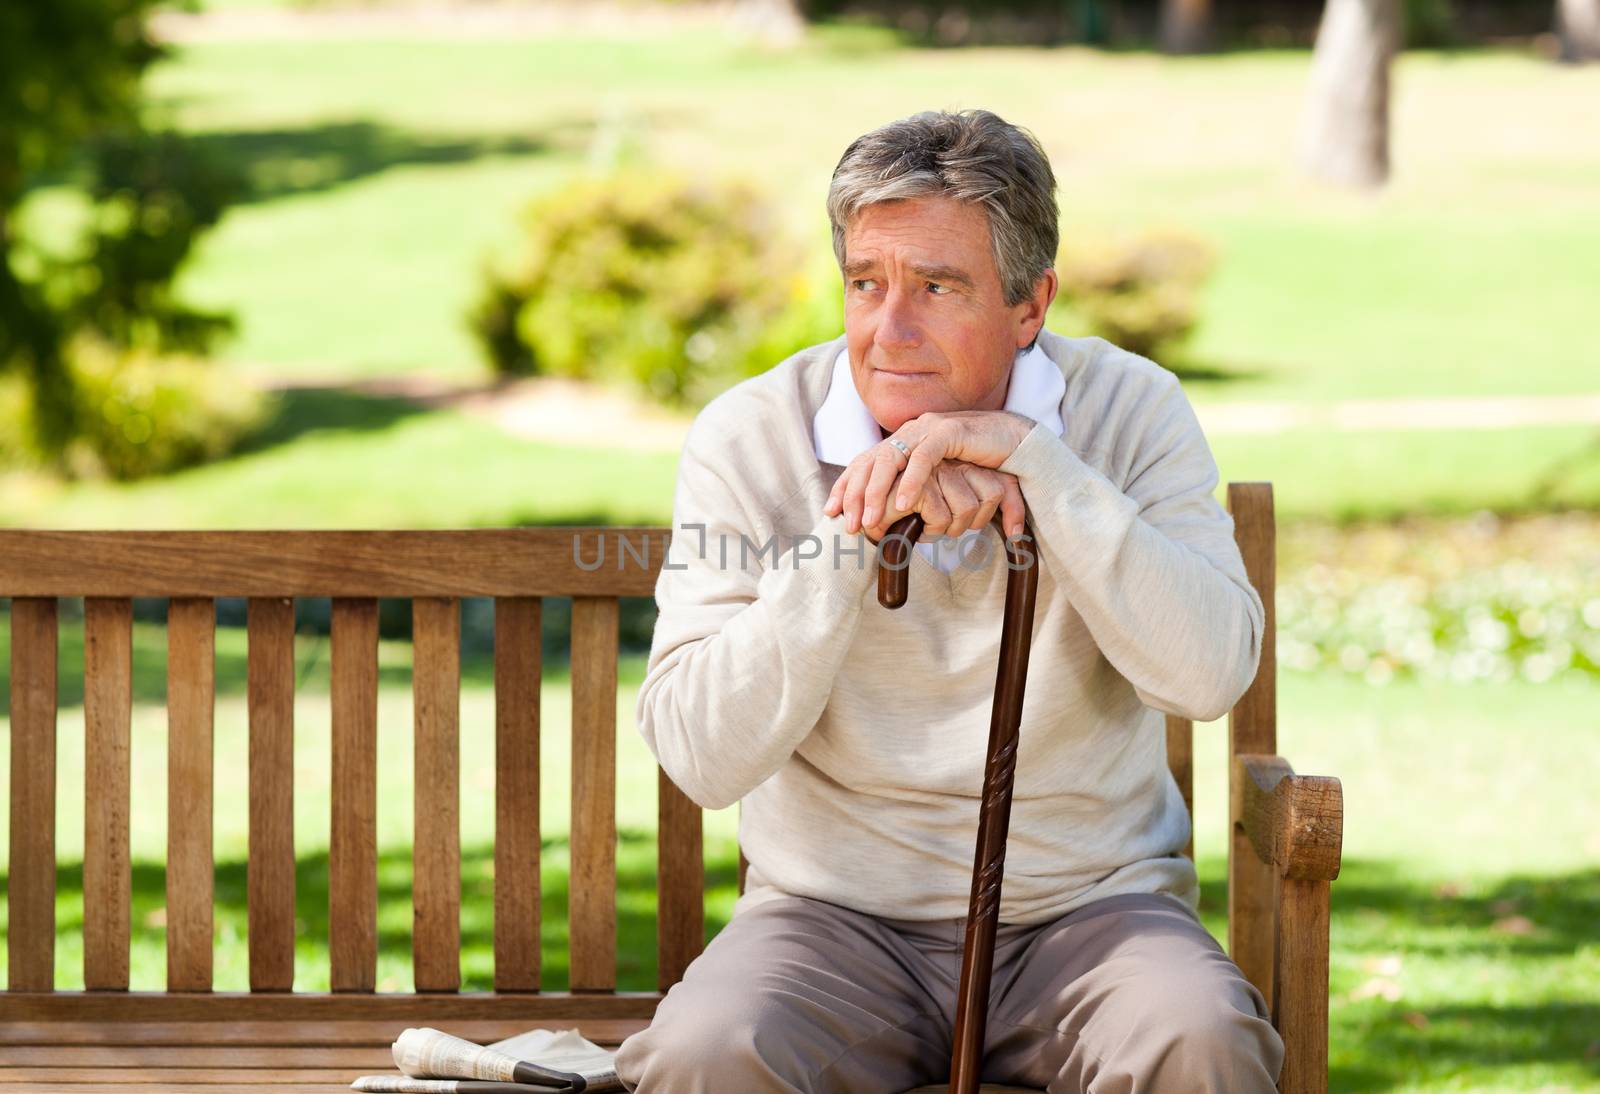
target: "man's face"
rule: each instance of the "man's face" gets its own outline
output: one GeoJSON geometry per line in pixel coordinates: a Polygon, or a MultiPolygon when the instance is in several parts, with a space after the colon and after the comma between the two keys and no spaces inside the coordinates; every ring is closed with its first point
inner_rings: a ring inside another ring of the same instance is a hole
{"type": "Polygon", "coordinates": [[[944,197],[924,197],[865,205],[845,230],[845,331],[855,387],[879,424],[889,433],[924,412],[1003,408],[1016,350],[1029,344],[1036,329],[1027,316],[1043,312],[1028,301],[1008,308],[990,243],[987,216],[981,206],[944,197]]]}

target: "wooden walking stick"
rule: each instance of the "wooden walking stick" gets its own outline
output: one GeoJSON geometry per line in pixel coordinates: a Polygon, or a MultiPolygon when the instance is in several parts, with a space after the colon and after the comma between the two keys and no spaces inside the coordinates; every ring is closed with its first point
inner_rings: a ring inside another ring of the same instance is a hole
{"type": "MultiPolygon", "coordinates": [[[[1038,563],[1036,550],[1027,557],[1005,535],[998,513],[994,522],[1004,541],[1009,568],[995,693],[979,817],[973,876],[958,993],[951,1066],[950,1094],[976,1094],[979,1085],[1007,835],[1014,783],[1016,754],[1037,587],[1038,563]]],[[[909,550],[924,528],[923,518],[914,512],[893,524],[881,543],[878,588],[879,603],[893,610],[907,601],[909,550]]],[[[1024,523],[1024,535],[1033,543],[1032,529],[1024,523]]]]}

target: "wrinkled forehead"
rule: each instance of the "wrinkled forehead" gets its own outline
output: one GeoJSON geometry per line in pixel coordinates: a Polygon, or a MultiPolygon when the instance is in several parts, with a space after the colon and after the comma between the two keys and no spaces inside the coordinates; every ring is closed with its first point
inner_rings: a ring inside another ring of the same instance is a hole
{"type": "Polygon", "coordinates": [[[847,274],[866,265],[890,264],[920,272],[932,269],[958,273],[971,283],[999,275],[993,252],[987,213],[981,204],[944,197],[922,197],[878,202],[863,205],[845,225],[844,270],[847,274]]]}

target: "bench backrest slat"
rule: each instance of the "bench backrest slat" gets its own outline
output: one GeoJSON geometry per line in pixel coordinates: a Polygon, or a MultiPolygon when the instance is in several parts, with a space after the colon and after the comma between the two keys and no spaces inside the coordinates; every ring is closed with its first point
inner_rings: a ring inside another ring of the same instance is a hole
{"type": "Polygon", "coordinates": [[[1184,853],[1194,860],[1193,817],[1193,724],[1192,720],[1168,713],[1165,719],[1168,767],[1178,786],[1191,820],[1191,832],[1184,853]]]}
{"type": "Polygon", "coordinates": [[[417,991],[457,991],[460,985],[459,706],[460,610],[456,598],[418,597],[413,600],[414,810],[413,864],[414,980],[417,991]]]}
{"type": "Polygon", "coordinates": [[[1235,534],[1248,578],[1261,596],[1265,612],[1265,629],[1259,665],[1254,680],[1230,713],[1230,755],[1244,753],[1276,754],[1276,699],[1275,606],[1276,571],[1275,518],[1270,483],[1230,483],[1228,489],[1228,507],[1235,521],[1235,534]]]}
{"type": "Polygon", "coordinates": [[[536,597],[497,597],[494,607],[495,768],[494,903],[494,983],[496,992],[539,991],[541,974],[540,769],[541,600],[536,597]]]}
{"type": "Polygon", "coordinates": [[[572,991],[613,991],[616,983],[616,901],[615,842],[618,602],[611,597],[575,597],[572,604],[571,673],[572,716],[569,935],[570,984],[572,991]]]}
{"type": "Polygon", "coordinates": [[[58,605],[54,597],[17,597],[11,601],[10,636],[10,783],[8,964],[10,990],[51,991],[54,985],[55,917],[56,752],[58,605]]]}
{"type": "Polygon", "coordinates": [[[659,989],[663,993],[680,980],[687,966],[704,948],[704,900],[705,880],[702,811],[658,766],[658,893],[659,919],[657,952],[659,989]]]}
{"type": "MultiPolygon", "coordinates": [[[[1249,580],[1263,599],[1265,625],[1257,676],[1229,714],[1229,767],[1232,780],[1232,756],[1249,753],[1276,755],[1276,705],[1275,596],[1276,580],[1275,519],[1271,486],[1267,483],[1229,483],[1227,494],[1229,509],[1235,521],[1235,535],[1249,580]]],[[[1270,1000],[1274,998],[1271,987],[1277,898],[1274,869],[1256,856],[1241,826],[1229,826],[1228,951],[1246,977],[1270,1000]]]]}
{"type": "Polygon", "coordinates": [[[169,990],[210,991],[213,977],[213,777],[215,673],[215,602],[209,598],[172,598],[167,617],[168,798],[166,899],[167,981],[169,990]]]}
{"type": "Polygon", "coordinates": [[[370,597],[334,597],[330,603],[330,655],[331,803],[329,859],[329,929],[330,987],[333,991],[368,992],[375,990],[377,951],[376,814],[377,796],[378,601],[370,597]]]}
{"type": "Polygon", "coordinates": [[[249,821],[247,891],[249,978],[252,991],[289,991],[293,989],[294,923],[296,882],[293,829],[293,796],[294,612],[292,598],[273,596],[250,598],[247,605],[247,669],[249,821]]]}
{"type": "Polygon", "coordinates": [[[130,733],[131,729],[131,600],[124,597],[87,597],[84,606],[85,826],[84,830],[83,903],[84,980],[86,989],[127,989],[129,980],[131,872],[129,854],[130,733]]]}

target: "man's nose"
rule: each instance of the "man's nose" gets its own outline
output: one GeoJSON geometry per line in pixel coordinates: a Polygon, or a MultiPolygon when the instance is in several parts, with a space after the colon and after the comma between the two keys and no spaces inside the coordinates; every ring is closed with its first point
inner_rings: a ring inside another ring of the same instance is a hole
{"type": "Polygon", "coordinates": [[[897,289],[891,289],[886,295],[883,309],[880,314],[874,342],[886,349],[914,349],[920,346],[920,330],[917,324],[913,305],[907,293],[897,289]]]}

